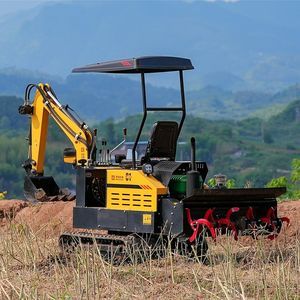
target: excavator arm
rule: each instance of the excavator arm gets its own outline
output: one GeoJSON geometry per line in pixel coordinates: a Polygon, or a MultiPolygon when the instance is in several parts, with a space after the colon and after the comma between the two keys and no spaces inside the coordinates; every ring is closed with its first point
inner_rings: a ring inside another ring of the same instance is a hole
{"type": "Polygon", "coordinates": [[[73,145],[73,149],[67,149],[64,158],[64,162],[82,166],[90,164],[95,158],[96,149],[95,142],[95,137],[86,124],[73,114],[71,110],[68,106],[63,106],[58,100],[55,94],[49,84],[40,84],[38,85],[31,84],[26,87],[24,104],[19,107],[19,113],[30,117],[30,125],[29,144],[28,159],[24,162],[24,167],[26,171],[25,186],[24,185],[25,197],[29,200],[38,200],[42,199],[46,200],[47,196],[52,196],[60,192],[53,178],[44,176],[44,166],[47,138],[49,115],[54,120],[71,142],[73,145]],[[30,100],[30,94],[33,89],[37,89],[32,102],[30,100]],[[49,191],[49,186],[53,187],[49,191]]]}

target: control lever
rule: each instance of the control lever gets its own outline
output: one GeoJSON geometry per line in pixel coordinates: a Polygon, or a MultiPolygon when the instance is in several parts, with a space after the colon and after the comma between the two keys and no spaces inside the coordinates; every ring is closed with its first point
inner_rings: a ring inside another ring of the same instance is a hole
{"type": "Polygon", "coordinates": [[[110,151],[110,160],[111,162],[111,157],[113,152],[126,142],[127,132],[127,128],[123,128],[123,140],[116,146],[110,151]]]}

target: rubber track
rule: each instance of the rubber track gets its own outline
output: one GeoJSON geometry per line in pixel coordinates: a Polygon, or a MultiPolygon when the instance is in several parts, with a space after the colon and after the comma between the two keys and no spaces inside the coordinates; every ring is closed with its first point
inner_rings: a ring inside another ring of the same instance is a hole
{"type": "Polygon", "coordinates": [[[106,234],[96,233],[92,231],[68,231],[63,233],[60,237],[60,239],[63,237],[73,238],[74,240],[78,238],[80,239],[80,242],[82,242],[82,239],[92,239],[89,241],[93,242],[94,240],[98,243],[98,241],[103,241],[102,243],[100,242],[99,244],[103,244],[108,245],[112,242],[117,242],[117,244],[121,245],[121,244],[125,245],[132,244],[136,242],[136,238],[134,236],[130,235],[124,236],[125,235],[106,234]]]}

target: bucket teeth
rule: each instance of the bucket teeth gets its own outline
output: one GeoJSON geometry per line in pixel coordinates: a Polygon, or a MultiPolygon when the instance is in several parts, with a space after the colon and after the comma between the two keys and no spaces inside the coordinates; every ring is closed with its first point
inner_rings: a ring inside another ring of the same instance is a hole
{"type": "Polygon", "coordinates": [[[69,201],[74,200],[75,196],[69,189],[60,189],[52,176],[41,176],[39,175],[35,176],[26,174],[24,180],[24,192],[25,198],[29,201],[34,203],[37,202],[41,202],[64,201],[69,201]]]}
{"type": "Polygon", "coordinates": [[[49,202],[58,201],[58,197],[56,196],[49,196],[47,200],[47,202],[49,202]]]}
{"type": "MultiPolygon", "coordinates": [[[[52,196],[47,196],[43,189],[39,189],[38,192],[39,193],[35,193],[34,197],[37,202],[46,202],[65,201],[72,201],[76,199],[76,195],[73,193],[69,191],[68,194],[60,194],[52,196]]],[[[64,192],[64,190],[61,191],[64,192]]]]}
{"type": "MultiPolygon", "coordinates": [[[[61,194],[53,196],[48,196],[46,202],[65,201],[71,201],[75,200],[76,196],[76,195],[70,192],[67,194],[61,194]]],[[[45,202],[44,200],[43,202],[45,202]]]]}
{"type": "Polygon", "coordinates": [[[66,197],[65,201],[71,201],[75,200],[76,196],[75,194],[70,194],[66,197]]]}
{"type": "Polygon", "coordinates": [[[42,188],[38,189],[34,192],[34,198],[38,201],[44,202],[47,197],[46,193],[45,192],[42,188]]]}

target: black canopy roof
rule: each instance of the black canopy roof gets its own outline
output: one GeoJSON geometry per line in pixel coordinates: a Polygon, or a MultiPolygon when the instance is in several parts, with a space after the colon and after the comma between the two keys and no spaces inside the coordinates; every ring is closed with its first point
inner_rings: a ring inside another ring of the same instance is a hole
{"type": "Polygon", "coordinates": [[[72,72],[76,73],[85,72],[90,72],[113,73],[145,73],[164,72],[185,70],[189,70],[194,69],[190,59],[177,57],[159,56],[146,56],[148,57],[143,57],[112,61],[93,64],[73,69],[72,72]]]}

